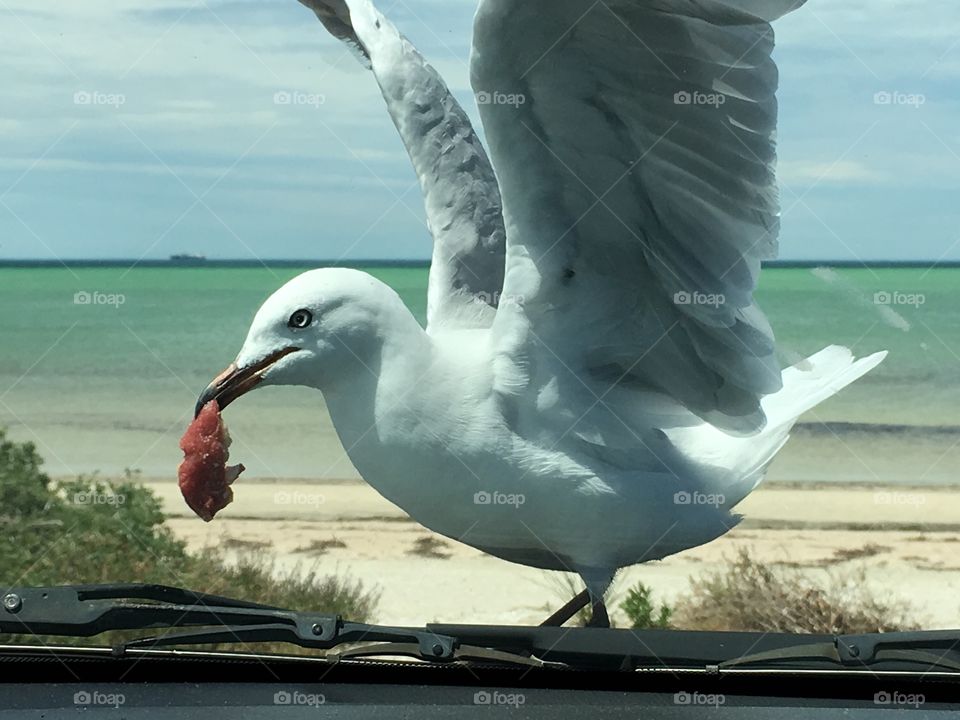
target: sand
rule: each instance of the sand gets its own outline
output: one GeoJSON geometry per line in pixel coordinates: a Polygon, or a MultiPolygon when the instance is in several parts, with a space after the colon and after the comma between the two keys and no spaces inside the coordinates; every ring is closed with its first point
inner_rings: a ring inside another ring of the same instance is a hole
{"type": "MultiPolygon", "coordinates": [[[[231,555],[257,548],[275,555],[278,570],[309,567],[348,575],[382,591],[376,617],[378,622],[415,625],[428,622],[536,624],[569,597],[566,575],[513,565],[429,532],[360,481],[323,482],[295,481],[237,483],[237,501],[208,525],[188,511],[173,480],[144,482],[162,498],[171,529],[196,552],[212,546],[225,547],[231,555]]],[[[614,596],[640,580],[654,588],[657,599],[669,602],[688,589],[690,578],[717,567],[743,547],[759,560],[783,564],[821,578],[839,570],[863,567],[868,583],[882,590],[883,596],[898,596],[912,603],[926,627],[960,627],[960,495],[945,489],[897,487],[769,485],[756,490],[739,508],[747,518],[742,525],[714,542],[663,560],[623,571],[614,585],[614,596]]]]}

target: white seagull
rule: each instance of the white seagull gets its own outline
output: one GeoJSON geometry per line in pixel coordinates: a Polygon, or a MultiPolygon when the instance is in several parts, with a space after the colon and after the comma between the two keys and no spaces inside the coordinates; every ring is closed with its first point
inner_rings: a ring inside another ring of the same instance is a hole
{"type": "Polygon", "coordinates": [[[510,562],[579,574],[587,589],[547,621],[559,625],[592,600],[595,625],[609,622],[602,598],[619,568],[671,555],[720,537],[740,520],[731,510],[756,487],[799,416],[876,366],[886,353],[855,360],[850,350],[834,345],[781,372],[771,329],[753,298],[762,260],[776,256],[779,210],[775,173],[776,85],[771,23],[804,0],[480,0],[470,69],[493,165],[460,105],[424,58],[368,0],[301,0],[370,66],[420,179],[434,243],[425,331],[391,288],[359,270],[323,269],[305,273],[281,288],[261,306],[236,361],[202,394],[199,406],[216,397],[222,407],[257,385],[298,385],[320,390],[348,457],[369,484],[427,528],[510,562]]]}

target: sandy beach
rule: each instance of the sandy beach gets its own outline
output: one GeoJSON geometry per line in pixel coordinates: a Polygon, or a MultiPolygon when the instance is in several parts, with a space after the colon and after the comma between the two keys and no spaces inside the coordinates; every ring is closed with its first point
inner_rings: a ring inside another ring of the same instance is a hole
{"type": "MultiPolygon", "coordinates": [[[[238,553],[257,549],[273,554],[279,570],[305,566],[350,575],[383,592],[375,618],[384,623],[419,624],[427,622],[536,623],[567,598],[562,575],[511,564],[428,532],[360,481],[260,481],[237,484],[235,503],[208,525],[189,513],[173,480],[144,480],[163,501],[172,530],[195,550],[216,546],[238,553]]],[[[896,595],[912,603],[925,626],[933,628],[960,627],[960,495],[946,488],[780,484],[760,488],[737,508],[747,517],[741,525],[715,542],[654,563],[624,570],[614,584],[614,595],[640,580],[652,587],[658,599],[669,601],[688,590],[690,578],[719,566],[741,548],[747,548],[755,558],[796,568],[819,578],[850,567],[864,567],[867,580],[885,597],[896,595]]]]}

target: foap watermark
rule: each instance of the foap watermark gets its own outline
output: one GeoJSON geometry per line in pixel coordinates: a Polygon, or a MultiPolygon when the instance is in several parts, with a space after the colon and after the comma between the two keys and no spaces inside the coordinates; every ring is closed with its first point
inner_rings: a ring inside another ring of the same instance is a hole
{"type": "Polygon", "coordinates": [[[725,495],[718,493],[705,493],[697,491],[692,492],[684,491],[680,491],[674,494],[674,505],[684,505],[707,506],[719,507],[725,504],[725,495]]]}
{"type": "Polygon", "coordinates": [[[306,693],[298,691],[292,691],[282,690],[277,692],[273,696],[273,704],[277,705],[318,707],[326,703],[325,695],[317,693],[306,693]]]}
{"type": "Polygon", "coordinates": [[[708,306],[716,308],[725,305],[726,301],[724,294],[709,293],[705,293],[697,291],[679,291],[674,294],[674,302],[676,305],[689,306],[708,306]]]}
{"type": "Polygon", "coordinates": [[[926,504],[926,496],[921,493],[915,493],[891,491],[881,491],[874,494],[874,503],[878,505],[903,506],[913,506],[917,507],[926,504]]]}
{"type": "Polygon", "coordinates": [[[124,494],[114,493],[106,493],[91,490],[74,493],[72,500],[74,504],[84,506],[119,506],[124,504],[126,499],[124,494]]]}
{"type": "Polygon", "coordinates": [[[696,706],[709,706],[718,707],[725,704],[725,695],[717,693],[706,693],[682,691],[674,694],[673,700],[675,705],[696,706]]]}
{"type": "Polygon", "coordinates": [[[506,693],[494,690],[482,690],[475,693],[473,697],[473,705],[503,706],[509,706],[517,708],[525,704],[525,695],[521,693],[506,693]]]}
{"type": "Polygon", "coordinates": [[[518,508],[526,502],[525,495],[516,493],[506,493],[498,491],[489,491],[483,490],[474,494],[473,501],[475,505],[494,506],[510,506],[518,508]]]}
{"type": "Polygon", "coordinates": [[[875,705],[890,706],[910,706],[918,708],[925,703],[925,695],[918,693],[905,693],[894,690],[892,691],[880,691],[874,694],[873,700],[875,705]]]}
{"type": "Polygon", "coordinates": [[[895,290],[896,291],[879,291],[874,294],[873,300],[875,305],[902,306],[912,306],[918,308],[926,303],[925,295],[921,293],[908,293],[895,290]]]}
{"type": "Polygon", "coordinates": [[[519,93],[507,93],[496,91],[480,91],[476,93],[476,100],[478,105],[498,105],[516,107],[520,107],[526,103],[526,96],[519,93]]]}
{"type": "Polygon", "coordinates": [[[119,293],[106,293],[98,291],[77,291],[73,297],[73,305],[109,306],[117,308],[126,303],[126,295],[119,293]]]}
{"type": "Polygon", "coordinates": [[[475,302],[498,307],[503,307],[514,306],[523,307],[525,300],[525,295],[517,294],[502,293],[498,291],[493,293],[483,292],[476,293],[474,297],[475,302]]]}
{"type": "Polygon", "coordinates": [[[725,104],[726,98],[724,94],[720,93],[709,93],[698,91],[684,91],[677,91],[672,98],[675,105],[710,106],[717,108],[725,104]]]}
{"type": "Polygon", "coordinates": [[[81,690],[74,693],[73,698],[74,704],[78,706],[101,706],[118,708],[127,702],[123,693],[107,693],[94,690],[81,690]]]}
{"type": "Polygon", "coordinates": [[[917,109],[926,103],[926,96],[920,93],[907,93],[895,90],[893,91],[882,90],[875,93],[873,97],[873,101],[875,105],[888,106],[907,106],[917,108],[917,109]]]}
{"type": "Polygon", "coordinates": [[[118,108],[126,103],[126,96],[120,93],[109,93],[98,91],[79,90],[73,93],[73,104],[80,106],[106,106],[118,108]]]}
{"type": "Polygon", "coordinates": [[[273,97],[273,101],[275,105],[288,106],[305,106],[317,108],[326,103],[326,96],[322,94],[294,91],[282,90],[276,92],[273,97]]]}
{"type": "Polygon", "coordinates": [[[273,499],[275,505],[288,505],[310,506],[317,507],[325,503],[325,495],[317,493],[307,493],[299,491],[279,491],[274,494],[273,499]]]}

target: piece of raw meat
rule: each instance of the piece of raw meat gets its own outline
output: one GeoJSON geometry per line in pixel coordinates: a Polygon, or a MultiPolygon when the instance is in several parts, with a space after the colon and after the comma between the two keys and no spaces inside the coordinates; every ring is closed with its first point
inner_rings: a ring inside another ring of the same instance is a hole
{"type": "Polygon", "coordinates": [[[230,486],[245,468],[242,464],[229,467],[225,466],[229,456],[230,436],[221,418],[219,406],[215,399],[206,404],[188,428],[180,442],[185,457],[178,470],[179,486],[188,506],[202,519],[207,522],[211,521],[217,513],[233,501],[233,492],[230,486]]]}

